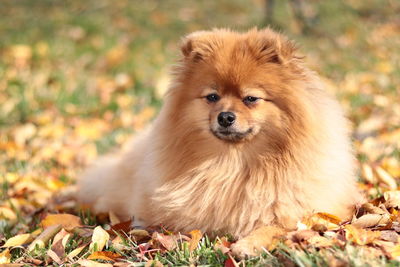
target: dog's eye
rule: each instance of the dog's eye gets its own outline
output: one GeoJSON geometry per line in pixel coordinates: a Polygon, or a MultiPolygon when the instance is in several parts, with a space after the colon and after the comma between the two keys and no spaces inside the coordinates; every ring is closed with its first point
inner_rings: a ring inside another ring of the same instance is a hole
{"type": "Polygon", "coordinates": [[[259,98],[258,97],[248,96],[244,98],[243,101],[245,104],[255,103],[258,99],[259,101],[259,98]]]}
{"type": "Polygon", "coordinates": [[[206,96],[206,99],[210,102],[218,102],[216,101],[220,100],[220,96],[216,94],[210,94],[206,96]]]}

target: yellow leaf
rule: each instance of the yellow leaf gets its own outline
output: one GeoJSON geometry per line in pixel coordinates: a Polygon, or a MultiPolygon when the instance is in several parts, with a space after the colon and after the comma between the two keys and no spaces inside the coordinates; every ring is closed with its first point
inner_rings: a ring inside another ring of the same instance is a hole
{"type": "Polygon", "coordinates": [[[380,237],[380,232],[378,231],[373,231],[362,229],[360,229],[352,225],[347,225],[345,226],[346,234],[346,238],[347,240],[359,245],[366,245],[372,243],[372,242],[380,237]]]}
{"type": "Polygon", "coordinates": [[[193,230],[188,234],[190,234],[192,238],[191,239],[189,242],[189,250],[192,251],[196,249],[200,240],[201,240],[202,236],[202,234],[200,230],[193,230]]]}
{"type": "Polygon", "coordinates": [[[28,243],[32,241],[33,239],[31,234],[19,234],[21,235],[17,235],[8,239],[4,245],[1,247],[9,247],[20,246],[28,243]]]}
{"type": "Polygon", "coordinates": [[[42,220],[41,225],[44,228],[46,228],[53,225],[61,225],[65,230],[69,231],[75,228],[75,227],[79,227],[83,225],[82,224],[80,218],[76,216],[69,214],[49,214],[42,220]]]}
{"type": "Polygon", "coordinates": [[[115,261],[115,260],[120,258],[122,257],[120,254],[111,252],[112,251],[97,251],[93,253],[86,259],[90,259],[89,260],[97,259],[111,261],[115,261]]]}
{"type": "Polygon", "coordinates": [[[81,253],[82,251],[88,244],[87,244],[80,246],[73,250],[69,253],[68,254],[66,257],[69,259],[71,259],[71,260],[78,255],[79,255],[80,251],[81,253]]]}
{"type": "Polygon", "coordinates": [[[14,221],[18,218],[17,217],[14,211],[11,209],[7,207],[0,207],[0,218],[3,218],[10,221],[14,221]]]}
{"type": "Polygon", "coordinates": [[[378,180],[387,185],[392,190],[397,188],[397,184],[393,177],[383,169],[379,166],[375,168],[375,171],[377,175],[378,180]]]}
{"type": "Polygon", "coordinates": [[[304,220],[304,224],[309,228],[306,229],[310,229],[316,224],[325,226],[328,230],[335,230],[339,228],[338,224],[339,224],[341,220],[337,217],[333,215],[326,213],[317,213],[312,215],[304,220]]]}
{"type": "Polygon", "coordinates": [[[100,226],[98,226],[94,229],[92,237],[92,241],[90,244],[89,248],[92,252],[93,251],[96,249],[96,251],[102,251],[104,247],[107,243],[110,237],[108,233],[100,226]]]}
{"type": "Polygon", "coordinates": [[[11,262],[11,254],[9,250],[10,249],[8,249],[4,250],[4,251],[0,253],[0,264],[6,264],[11,262]]]}

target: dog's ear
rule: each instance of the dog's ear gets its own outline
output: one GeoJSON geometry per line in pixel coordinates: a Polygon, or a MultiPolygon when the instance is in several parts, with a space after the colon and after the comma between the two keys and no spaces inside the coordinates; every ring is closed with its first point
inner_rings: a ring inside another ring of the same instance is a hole
{"type": "Polygon", "coordinates": [[[213,47],[214,43],[212,39],[212,34],[207,31],[198,31],[188,35],[182,39],[181,46],[181,51],[185,59],[187,59],[196,62],[202,60],[211,53],[213,52],[215,47],[213,47]]]}
{"type": "Polygon", "coordinates": [[[294,59],[299,59],[300,57],[294,54],[298,49],[295,44],[282,35],[271,30],[267,28],[259,31],[255,30],[249,32],[250,36],[252,34],[256,35],[250,39],[251,45],[254,55],[259,62],[263,63],[272,63],[284,65],[294,59]]]}

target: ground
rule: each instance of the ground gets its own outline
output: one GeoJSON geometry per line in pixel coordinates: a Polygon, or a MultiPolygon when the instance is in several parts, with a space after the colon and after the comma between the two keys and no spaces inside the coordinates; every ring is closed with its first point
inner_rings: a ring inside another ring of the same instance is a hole
{"type": "Polygon", "coordinates": [[[262,265],[285,266],[359,266],[400,265],[399,222],[400,193],[397,189],[400,176],[400,22],[400,3],[396,1],[361,0],[341,1],[308,1],[298,8],[299,1],[226,0],[222,1],[127,1],[60,1],[2,0],[0,9],[0,263],[13,263],[17,265],[55,265],[112,266],[159,266],[163,265],[244,266],[262,265]],[[163,229],[131,230],[128,223],[120,222],[111,214],[93,216],[77,205],[71,196],[75,179],[81,170],[98,155],[120,145],[133,133],[142,129],[157,113],[169,79],[168,68],[178,56],[178,42],[183,35],[196,30],[225,27],[241,30],[256,26],[263,27],[268,23],[298,42],[310,67],[320,73],[329,90],[338,97],[353,125],[353,142],[358,161],[359,185],[369,200],[348,223],[330,214],[317,214],[299,223],[299,229],[278,240],[259,257],[244,259],[232,257],[228,246],[235,241],[226,236],[211,241],[197,230],[179,235],[163,229]]]}

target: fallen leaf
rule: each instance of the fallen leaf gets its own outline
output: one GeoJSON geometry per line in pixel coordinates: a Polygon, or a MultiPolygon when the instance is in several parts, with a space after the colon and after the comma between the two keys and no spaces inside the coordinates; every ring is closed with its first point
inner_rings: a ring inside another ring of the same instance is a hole
{"type": "Polygon", "coordinates": [[[110,235],[100,226],[98,226],[94,229],[92,237],[92,241],[90,244],[89,249],[92,251],[102,251],[105,246],[107,243],[110,237],[110,235]]]}
{"type": "Polygon", "coordinates": [[[30,244],[28,248],[28,251],[33,251],[37,245],[39,248],[43,248],[47,242],[59,232],[61,228],[61,225],[52,225],[47,228],[30,244]]]}
{"type": "Polygon", "coordinates": [[[114,261],[123,257],[120,254],[111,252],[112,251],[97,251],[93,253],[86,259],[92,260],[97,259],[98,259],[110,261],[114,261]]]}
{"type": "Polygon", "coordinates": [[[73,230],[75,227],[79,227],[83,225],[82,224],[80,218],[76,216],[69,214],[48,214],[41,222],[41,227],[46,228],[53,225],[61,225],[65,230],[69,231],[73,230]]]}
{"type": "Polygon", "coordinates": [[[69,253],[68,253],[66,257],[67,257],[67,258],[72,260],[75,257],[79,255],[82,251],[88,244],[83,244],[85,245],[82,245],[73,250],[69,253]]]}
{"type": "Polygon", "coordinates": [[[372,184],[375,184],[377,181],[377,179],[374,174],[372,167],[369,165],[364,163],[361,167],[361,174],[362,178],[363,178],[368,182],[372,184]]]}
{"type": "Polygon", "coordinates": [[[188,233],[191,235],[191,240],[189,242],[189,250],[192,251],[196,249],[200,240],[201,240],[202,236],[202,234],[200,230],[192,230],[192,231],[188,233]]]}
{"type": "Polygon", "coordinates": [[[351,224],[356,227],[361,228],[366,228],[375,226],[380,225],[384,225],[390,222],[390,215],[386,213],[384,214],[366,214],[357,219],[354,220],[351,224]]]}
{"type": "Polygon", "coordinates": [[[225,267],[239,267],[239,265],[232,256],[228,254],[228,259],[225,261],[224,266],[225,267]]]}
{"type": "Polygon", "coordinates": [[[46,254],[55,262],[60,265],[63,263],[63,262],[57,254],[57,252],[56,254],[53,250],[49,249],[46,254]]]}
{"type": "Polygon", "coordinates": [[[400,191],[387,191],[383,194],[386,202],[384,204],[386,208],[392,208],[390,207],[399,208],[400,206],[400,191]]]}
{"type": "Polygon", "coordinates": [[[4,251],[0,253],[0,264],[7,264],[11,262],[11,254],[9,250],[10,249],[5,249],[4,251]]]}
{"type": "Polygon", "coordinates": [[[231,242],[228,241],[226,237],[221,237],[223,238],[218,238],[217,241],[214,246],[214,249],[219,250],[224,254],[228,253],[230,250],[231,242]]]}
{"type": "Polygon", "coordinates": [[[160,261],[156,260],[149,260],[151,261],[147,261],[145,265],[145,267],[162,267],[164,266],[160,261]]]}
{"type": "Polygon", "coordinates": [[[345,227],[346,233],[345,235],[347,240],[352,242],[358,245],[366,245],[372,243],[372,242],[380,237],[380,232],[378,231],[374,231],[363,229],[358,228],[352,225],[346,225],[345,227]]]}
{"type": "Polygon", "coordinates": [[[84,267],[111,267],[114,265],[107,263],[102,263],[95,261],[84,259],[82,259],[77,262],[77,263],[84,267]]]}
{"type": "Polygon", "coordinates": [[[17,235],[8,239],[2,247],[9,247],[20,246],[29,243],[33,240],[33,238],[31,234],[19,234],[21,235],[17,235]]]}
{"type": "Polygon", "coordinates": [[[397,184],[393,177],[382,168],[378,166],[378,167],[375,168],[375,171],[377,175],[378,180],[387,185],[392,190],[397,188],[397,184]]]}
{"type": "Polygon", "coordinates": [[[152,236],[152,239],[155,241],[160,243],[163,247],[169,251],[175,249],[177,246],[177,240],[178,240],[177,236],[173,235],[166,235],[161,233],[155,232],[154,232],[152,236]]]}
{"type": "Polygon", "coordinates": [[[376,214],[385,214],[386,212],[382,209],[373,205],[374,204],[369,203],[365,203],[360,207],[362,208],[369,213],[376,214]]]}

